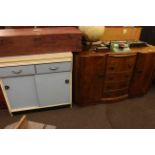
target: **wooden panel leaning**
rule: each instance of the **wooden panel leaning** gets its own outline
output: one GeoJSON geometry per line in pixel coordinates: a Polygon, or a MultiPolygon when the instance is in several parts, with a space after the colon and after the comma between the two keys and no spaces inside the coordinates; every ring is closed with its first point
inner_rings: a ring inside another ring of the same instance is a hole
{"type": "Polygon", "coordinates": [[[26,116],[25,114],[19,121],[9,125],[4,128],[7,129],[56,129],[56,126],[52,125],[49,125],[45,124],[32,121],[29,121],[26,116]]]}

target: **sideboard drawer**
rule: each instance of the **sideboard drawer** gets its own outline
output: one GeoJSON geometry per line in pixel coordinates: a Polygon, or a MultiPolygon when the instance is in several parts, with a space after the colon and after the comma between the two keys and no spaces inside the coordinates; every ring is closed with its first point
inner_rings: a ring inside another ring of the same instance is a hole
{"type": "Polygon", "coordinates": [[[124,57],[115,57],[109,56],[108,58],[107,69],[107,73],[111,73],[122,72],[126,71],[131,72],[133,69],[135,64],[136,56],[124,57]]]}
{"type": "Polygon", "coordinates": [[[115,82],[123,80],[125,81],[129,81],[132,75],[132,72],[122,72],[120,73],[108,73],[110,74],[107,73],[106,77],[105,75],[105,80],[106,82],[110,82],[117,81],[115,82]]]}
{"type": "Polygon", "coordinates": [[[122,89],[118,90],[109,92],[104,92],[103,94],[103,98],[110,98],[122,96],[128,94],[128,89],[122,89]]]}
{"type": "Polygon", "coordinates": [[[118,82],[105,82],[104,85],[104,90],[105,92],[110,91],[122,89],[128,88],[129,84],[129,81],[122,81],[118,82]]]}
{"type": "Polygon", "coordinates": [[[26,65],[28,66],[23,66],[9,67],[0,68],[0,77],[8,77],[17,76],[26,75],[30,75],[35,74],[35,70],[33,65],[26,65]]]}
{"type": "Polygon", "coordinates": [[[61,62],[57,63],[53,63],[47,64],[42,64],[36,65],[36,70],[38,74],[45,73],[49,73],[60,72],[71,71],[72,69],[72,63],[70,62],[61,62]]]}

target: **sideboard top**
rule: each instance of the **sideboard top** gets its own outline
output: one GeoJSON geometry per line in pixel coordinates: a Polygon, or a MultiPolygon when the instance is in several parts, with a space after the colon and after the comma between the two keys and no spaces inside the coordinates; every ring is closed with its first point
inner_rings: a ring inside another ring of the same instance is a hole
{"type": "Polygon", "coordinates": [[[91,51],[85,50],[82,52],[80,54],[87,57],[88,56],[92,56],[97,54],[98,55],[103,55],[108,54],[112,55],[123,54],[127,54],[142,53],[155,53],[155,46],[149,45],[149,44],[145,47],[137,47],[135,48],[131,47],[129,52],[113,52],[109,49],[106,49],[102,51],[91,51]]]}

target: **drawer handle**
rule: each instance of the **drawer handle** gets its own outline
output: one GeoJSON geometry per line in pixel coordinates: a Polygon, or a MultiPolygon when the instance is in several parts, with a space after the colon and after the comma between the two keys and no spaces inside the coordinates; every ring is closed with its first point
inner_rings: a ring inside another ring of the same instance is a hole
{"type": "Polygon", "coordinates": [[[10,86],[6,85],[5,88],[5,90],[9,90],[10,88],[10,86]]]}
{"type": "Polygon", "coordinates": [[[69,84],[69,79],[66,79],[65,82],[67,84],[69,84]]]}
{"type": "Polygon", "coordinates": [[[12,71],[13,74],[18,74],[22,73],[22,70],[18,70],[20,71],[12,71]]]}
{"type": "Polygon", "coordinates": [[[49,67],[48,69],[53,71],[58,70],[58,67],[49,67]]]}

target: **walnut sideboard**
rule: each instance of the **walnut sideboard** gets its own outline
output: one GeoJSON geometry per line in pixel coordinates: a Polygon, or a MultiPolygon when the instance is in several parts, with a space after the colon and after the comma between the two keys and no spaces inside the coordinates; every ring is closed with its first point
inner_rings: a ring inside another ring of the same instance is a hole
{"type": "Polygon", "coordinates": [[[0,85],[2,89],[9,111],[11,114],[14,112],[41,108],[57,106],[62,105],[72,105],[72,52],[63,52],[65,53],[42,54],[38,55],[20,56],[10,57],[6,57],[0,58],[0,85]]]}
{"type": "Polygon", "coordinates": [[[111,50],[107,50],[100,52],[94,52],[84,51],[80,53],[74,53],[74,66],[73,91],[74,95],[73,99],[75,103],[82,105],[96,104],[101,102],[104,103],[114,102],[131,97],[136,97],[141,96],[147,93],[151,85],[155,71],[155,47],[148,45],[147,47],[139,48],[132,48],[130,52],[126,53],[116,53],[109,51],[111,50]]]}

